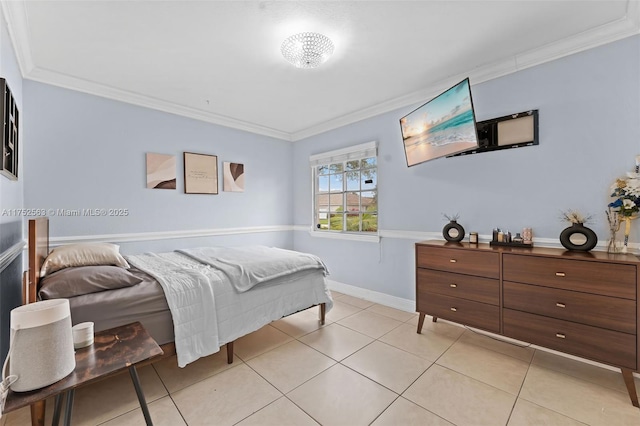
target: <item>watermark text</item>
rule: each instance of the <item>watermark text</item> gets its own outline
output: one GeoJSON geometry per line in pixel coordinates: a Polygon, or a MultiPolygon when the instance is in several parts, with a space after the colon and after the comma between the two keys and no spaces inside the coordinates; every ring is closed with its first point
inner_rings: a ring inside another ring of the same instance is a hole
{"type": "Polygon", "coordinates": [[[1,216],[34,217],[42,217],[46,216],[53,217],[124,217],[129,216],[129,208],[83,208],[75,209],[53,208],[20,208],[18,209],[2,209],[1,216]]]}

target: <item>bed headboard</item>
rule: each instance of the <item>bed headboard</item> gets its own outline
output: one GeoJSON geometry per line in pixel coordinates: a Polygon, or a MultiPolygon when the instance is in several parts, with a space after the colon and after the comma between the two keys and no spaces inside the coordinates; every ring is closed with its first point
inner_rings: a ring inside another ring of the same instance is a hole
{"type": "Polygon", "coordinates": [[[31,303],[36,301],[37,292],[39,287],[40,275],[41,266],[49,253],[49,219],[45,217],[34,219],[30,219],[28,229],[29,233],[28,240],[28,259],[29,265],[27,286],[25,298],[25,303],[31,303]]]}

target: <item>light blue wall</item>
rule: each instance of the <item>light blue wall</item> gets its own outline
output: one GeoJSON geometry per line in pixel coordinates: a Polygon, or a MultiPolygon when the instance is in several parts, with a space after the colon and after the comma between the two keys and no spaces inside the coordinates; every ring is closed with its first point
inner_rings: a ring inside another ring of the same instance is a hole
{"type": "MultiPolygon", "coordinates": [[[[23,267],[22,262],[22,255],[10,249],[22,240],[23,222],[22,217],[18,215],[6,214],[9,210],[21,209],[23,205],[24,183],[24,170],[22,157],[24,144],[24,128],[23,123],[21,119],[19,131],[19,165],[18,169],[19,179],[15,181],[0,175],[0,213],[4,212],[5,214],[0,214],[0,254],[12,255],[7,259],[13,259],[0,270],[0,361],[4,361],[9,348],[10,324],[10,311],[21,304],[22,287],[21,280],[23,267]]],[[[22,79],[4,18],[0,11],[0,76],[6,79],[18,107],[19,112],[23,113],[22,79]]]]}
{"type": "MultiPolygon", "coordinates": [[[[25,184],[25,207],[44,209],[124,208],[129,210],[128,217],[51,217],[51,237],[155,232],[288,225],[292,224],[291,143],[48,85],[26,80],[24,86],[27,139],[23,157],[27,166],[25,184]],[[183,151],[218,155],[219,195],[184,194],[183,151]],[[176,155],[178,188],[174,190],[146,189],[146,152],[176,155]],[[222,192],[222,165],[224,161],[243,163],[245,167],[245,193],[222,192]]],[[[124,244],[125,252],[193,245],[215,244],[215,238],[186,240],[168,240],[163,242],[124,244]]],[[[256,242],[288,247],[292,245],[291,231],[256,235],[256,242]]],[[[253,240],[243,235],[236,240],[243,244],[253,240]]],[[[233,245],[234,238],[226,237],[220,241],[233,245]]]]}
{"type": "MultiPolygon", "coordinates": [[[[631,168],[640,149],[640,37],[636,36],[484,83],[471,86],[478,120],[533,109],[540,109],[540,146],[536,146],[433,161],[407,169],[397,120],[418,105],[413,105],[291,144],[285,142],[30,81],[24,81],[25,115],[25,208],[129,208],[129,218],[52,218],[51,231],[53,237],[282,225],[311,225],[311,182],[308,163],[309,155],[374,140],[379,142],[380,230],[439,233],[445,223],[442,213],[461,213],[460,223],[468,230],[488,234],[496,226],[515,231],[530,225],[536,237],[556,239],[565,224],[559,220],[560,211],[574,207],[597,218],[592,226],[602,241],[607,239],[605,212],[611,182],[631,168]],[[182,151],[216,154],[219,160],[245,163],[248,187],[244,194],[183,195],[182,151]],[[145,152],[171,153],[178,157],[178,191],[145,189],[145,152]]],[[[327,262],[333,280],[407,299],[414,299],[413,240],[384,237],[379,244],[313,238],[301,231],[123,244],[125,253],[209,244],[271,244],[319,254],[327,262]]],[[[630,241],[640,241],[640,225],[635,224],[630,241]]]]}
{"type": "MultiPolygon", "coordinates": [[[[4,18],[0,11],[0,77],[5,78],[12,92],[20,113],[23,112],[22,103],[22,78],[4,18]]],[[[20,179],[16,181],[10,180],[4,176],[0,176],[0,210],[21,208],[23,204],[23,181],[22,176],[24,176],[23,160],[24,132],[18,137],[23,146],[19,146],[19,173],[20,179]]],[[[7,215],[0,215],[0,223],[21,221],[21,218],[7,215]]],[[[20,131],[23,132],[23,123],[20,123],[20,131]]]]}
{"type": "MultiPolygon", "coordinates": [[[[384,231],[395,230],[439,233],[446,222],[442,214],[460,214],[460,222],[467,230],[489,235],[494,227],[518,231],[526,226],[533,227],[534,237],[557,239],[565,224],[559,218],[562,210],[577,209],[596,218],[592,226],[602,242],[608,238],[605,212],[609,199],[609,189],[615,178],[633,169],[635,157],[640,151],[640,36],[635,36],[483,83],[471,86],[477,118],[481,120],[539,108],[540,145],[432,161],[410,168],[406,167],[398,120],[419,105],[414,105],[315,136],[295,144],[293,149],[294,179],[294,220],[296,225],[311,226],[311,182],[308,161],[310,155],[374,140],[379,142],[379,228],[384,231]]],[[[328,264],[333,280],[407,299],[414,299],[414,241],[407,239],[382,238],[381,244],[315,238],[300,230],[294,234],[294,249],[319,254],[328,264]]],[[[640,223],[635,223],[630,240],[640,242],[640,223]]]]}

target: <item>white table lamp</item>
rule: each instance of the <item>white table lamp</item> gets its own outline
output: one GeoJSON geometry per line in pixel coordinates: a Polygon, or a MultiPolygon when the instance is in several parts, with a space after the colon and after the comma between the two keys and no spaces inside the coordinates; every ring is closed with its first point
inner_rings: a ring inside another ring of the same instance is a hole
{"type": "Polygon", "coordinates": [[[65,299],[53,299],[19,306],[11,311],[11,332],[12,344],[9,355],[9,362],[10,374],[18,377],[10,387],[13,392],[23,392],[38,389],[54,383],[69,375],[75,369],[75,358],[69,301],[65,299]]]}

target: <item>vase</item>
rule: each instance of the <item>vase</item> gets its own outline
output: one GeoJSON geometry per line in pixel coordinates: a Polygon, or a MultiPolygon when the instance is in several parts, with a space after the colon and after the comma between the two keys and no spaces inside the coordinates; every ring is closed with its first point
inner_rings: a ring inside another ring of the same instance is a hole
{"type": "Polygon", "coordinates": [[[620,244],[617,238],[617,232],[612,231],[610,234],[607,245],[607,252],[610,253],[617,253],[621,250],[619,246],[620,244]]]}
{"type": "Polygon", "coordinates": [[[588,251],[594,248],[598,241],[597,236],[594,231],[580,223],[575,223],[563,230],[560,235],[560,241],[563,246],[569,250],[576,251],[588,251]]]}
{"type": "Polygon", "coordinates": [[[463,227],[454,220],[451,220],[443,229],[443,236],[447,242],[461,242],[465,235],[465,231],[463,227]]]}
{"type": "Polygon", "coordinates": [[[621,223],[619,213],[609,207],[609,209],[605,212],[606,214],[609,227],[609,237],[607,245],[607,253],[617,253],[621,251],[620,243],[618,240],[618,232],[619,232],[621,223]]]}
{"type": "Polygon", "coordinates": [[[631,220],[633,220],[637,218],[637,216],[627,216],[622,219],[625,223],[624,237],[624,241],[622,247],[620,251],[622,253],[627,253],[628,249],[628,241],[631,228],[631,220]]]}

